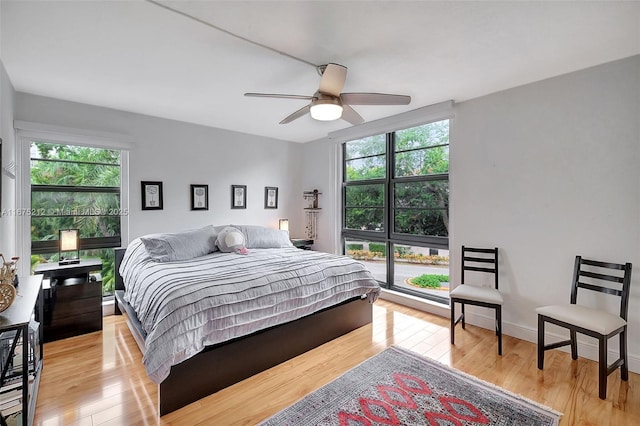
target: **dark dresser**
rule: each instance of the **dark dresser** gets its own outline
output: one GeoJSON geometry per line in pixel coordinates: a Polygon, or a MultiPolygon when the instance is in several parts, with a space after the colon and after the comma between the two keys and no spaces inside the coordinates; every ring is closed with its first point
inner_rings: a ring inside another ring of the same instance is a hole
{"type": "Polygon", "coordinates": [[[38,265],[34,270],[34,274],[43,274],[44,305],[43,332],[44,343],[91,332],[102,330],[102,281],[99,273],[102,267],[101,259],[85,259],[75,264],[60,265],[56,263],[46,263],[38,265]]]}

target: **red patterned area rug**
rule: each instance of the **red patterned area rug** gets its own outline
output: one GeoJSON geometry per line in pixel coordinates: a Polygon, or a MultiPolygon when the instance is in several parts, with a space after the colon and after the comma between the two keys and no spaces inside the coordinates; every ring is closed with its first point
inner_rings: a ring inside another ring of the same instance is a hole
{"type": "Polygon", "coordinates": [[[343,425],[347,426],[384,425],[436,425],[440,426],[499,425],[511,426],[516,425],[558,425],[561,414],[543,406],[461,372],[452,369],[442,364],[401,348],[392,347],[371,358],[294,404],[260,424],[264,426],[305,425],[343,425]]]}

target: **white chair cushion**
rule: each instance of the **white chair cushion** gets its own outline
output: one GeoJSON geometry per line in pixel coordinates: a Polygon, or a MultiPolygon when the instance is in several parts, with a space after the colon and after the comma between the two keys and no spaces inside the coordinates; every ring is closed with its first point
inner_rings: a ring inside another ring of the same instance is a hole
{"type": "Polygon", "coordinates": [[[450,297],[455,298],[473,301],[483,302],[492,304],[503,305],[504,301],[500,292],[494,288],[488,287],[483,287],[466,284],[467,285],[459,285],[450,292],[450,297]]]}
{"type": "Polygon", "coordinates": [[[536,313],[564,322],[606,335],[615,330],[625,325],[626,321],[620,316],[596,309],[574,304],[565,304],[563,305],[555,305],[540,307],[536,309],[536,313]]]}

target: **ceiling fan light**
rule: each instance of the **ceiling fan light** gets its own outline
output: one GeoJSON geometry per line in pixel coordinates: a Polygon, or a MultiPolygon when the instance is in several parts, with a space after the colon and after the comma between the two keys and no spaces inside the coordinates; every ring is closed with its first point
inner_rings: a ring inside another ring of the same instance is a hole
{"type": "Polygon", "coordinates": [[[316,99],[312,104],[310,108],[310,113],[313,118],[320,121],[329,121],[336,120],[341,118],[343,109],[341,104],[339,100],[335,99],[316,99]]]}

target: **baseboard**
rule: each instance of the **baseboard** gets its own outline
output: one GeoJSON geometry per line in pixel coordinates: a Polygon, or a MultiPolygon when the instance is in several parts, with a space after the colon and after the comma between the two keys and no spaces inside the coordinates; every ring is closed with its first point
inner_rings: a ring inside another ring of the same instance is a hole
{"type": "MultiPolygon", "coordinates": [[[[537,328],[533,328],[507,322],[503,320],[503,334],[537,344],[537,328]]],[[[467,323],[487,329],[494,330],[494,317],[472,312],[467,308],[465,317],[467,323]]],[[[592,342],[581,340],[578,334],[578,356],[596,361],[598,360],[598,346],[596,340],[592,342]]],[[[568,332],[565,334],[559,334],[555,332],[551,332],[547,329],[545,333],[545,343],[549,343],[569,339],[568,332]]],[[[629,371],[640,374],[640,355],[629,353],[629,371]]],[[[608,352],[609,363],[619,358],[618,344],[616,339],[612,339],[608,352]]],[[[570,353],[569,345],[558,349],[564,352],[570,353]]],[[[503,346],[503,353],[509,349],[503,346]]],[[[556,328],[552,324],[548,328],[556,328]]],[[[558,328],[559,332],[562,329],[558,328]]]]}
{"type": "MultiPolygon", "coordinates": [[[[390,290],[383,289],[379,298],[450,319],[450,306],[441,304],[410,295],[390,290]]],[[[537,329],[508,322],[503,320],[503,334],[537,344],[537,329]]],[[[494,317],[473,312],[473,307],[466,307],[466,323],[490,330],[494,330],[494,317]]],[[[579,356],[596,361],[598,360],[598,346],[595,340],[592,342],[581,340],[579,334],[578,341],[578,352],[579,356]]],[[[640,355],[629,353],[629,371],[640,374],[640,355]]],[[[552,339],[547,343],[568,339],[568,333],[563,335],[546,330],[546,339],[552,339]]],[[[614,339],[615,344],[609,344],[608,359],[613,360],[618,359],[619,354],[617,341],[614,339]]],[[[557,349],[569,353],[570,351],[568,346],[557,349]]],[[[552,330],[556,326],[548,325],[552,330]]],[[[503,348],[503,353],[509,348],[503,348]]]]}

